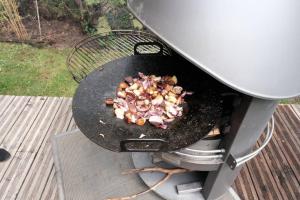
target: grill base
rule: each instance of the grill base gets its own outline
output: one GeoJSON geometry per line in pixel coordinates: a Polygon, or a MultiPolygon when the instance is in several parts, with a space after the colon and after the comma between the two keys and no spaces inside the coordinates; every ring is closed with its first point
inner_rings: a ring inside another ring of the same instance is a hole
{"type": "MultiPolygon", "coordinates": [[[[123,196],[137,193],[149,189],[142,182],[137,175],[121,175],[121,172],[134,168],[147,167],[153,166],[152,160],[149,154],[134,154],[134,163],[133,165],[130,153],[117,153],[106,150],[89,141],[79,130],[62,135],[56,136],[53,145],[55,161],[55,165],[57,170],[59,188],[61,199],[93,199],[123,196]]],[[[225,149],[224,158],[224,162],[220,164],[216,171],[202,171],[192,174],[184,175],[176,177],[163,187],[159,188],[155,191],[165,199],[175,199],[187,200],[191,199],[200,200],[205,199],[209,200],[216,199],[238,199],[238,197],[229,189],[240,170],[241,166],[232,169],[226,162],[229,157],[243,156],[252,149],[277,105],[276,101],[268,101],[246,97],[241,104],[233,114],[233,119],[231,131],[223,138],[218,146],[225,149]],[[185,199],[183,196],[188,197],[191,193],[176,196],[178,192],[174,189],[181,184],[181,192],[188,190],[195,190],[193,196],[185,199]],[[203,190],[199,191],[201,185],[203,186],[203,190]]],[[[140,174],[146,185],[152,185],[162,178],[150,172],[148,175],[140,174]]],[[[142,197],[146,200],[156,200],[161,199],[153,192],[142,197]]],[[[153,160],[156,165],[160,164],[159,159],[153,160]]]]}
{"type": "MultiPolygon", "coordinates": [[[[178,174],[173,176],[166,182],[162,185],[153,191],[163,198],[169,200],[206,200],[201,193],[201,186],[203,185],[207,175],[207,172],[189,172],[191,173],[178,174]]],[[[132,153],[132,158],[135,168],[139,168],[152,167],[158,166],[166,168],[173,168],[175,167],[165,162],[160,162],[153,164],[153,158],[151,153],[143,153],[137,152],[139,153],[132,153]]],[[[139,173],[140,177],[148,187],[150,187],[161,180],[164,176],[164,174],[158,173],[139,173]]],[[[220,200],[238,200],[240,199],[233,189],[229,188],[227,192],[225,192],[223,196],[218,199],[220,200]]]]}
{"type": "MultiPolygon", "coordinates": [[[[85,137],[79,130],[75,130],[54,136],[53,141],[53,152],[60,200],[70,199],[79,200],[84,199],[86,200],[103,199],[110,197],[117,197],[124,196],[146,190],[148,186],[160,180],[162,174],[148,173],[141,174],[140,178],[137,174],[127,175],[120,174],[129,169],[140,167],[149,167],[153,165],[150,154],[146,153],[118,153],[109,151],[98,146],[85,137]]],[[[175,187],[180,184],[184,184],[197,181],[203,182],[206,176],[206,172],[194,172],[194,173],[181,176],[175,176],[155,191],[145,194],[140,198],[144,200],[161,200],[166,199],[179,200],[205,200],[200,192],[189,193],[178,195],[175,187]]],[[[230,188],[221,199],[239,199],[235,192],[230,188]]],[[[173,165],[165,163],[160,163],[165,167],[169,167],[173,165]]]]}
{"type": "MultiPolygon", "coordinates": [[[[115,197],[120,197],[140,192],[149,188],[141,181],[138,175],[134,174],[130,175],[123,175],[120,173],[134,168],[131,157],[131,153],[118,153],[107,150],[93,143],[77,129],[73,131],[68,132],[54,136],[52,146],[54,158],[59,196],[59,200],[88,200],[105,199],[115,197]]],[[[153,192],[150,192],[136,199],[151,200],[164,200],[153,192]]]]}

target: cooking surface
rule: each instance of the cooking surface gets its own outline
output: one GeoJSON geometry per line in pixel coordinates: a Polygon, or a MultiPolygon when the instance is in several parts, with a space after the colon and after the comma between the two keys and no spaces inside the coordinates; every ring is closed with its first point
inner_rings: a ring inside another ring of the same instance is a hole
{"type": "Polygon", "coordinates": [[[205,136],[214,126],[217,121],[220,117],[222,112],[222,104],[219,96],[220,84],[197,68],[183,59],[178,59],[168,56],[131,56],[113,61],[94,71],[81,81],[73,100],[73,108],[74,118],[78,126],[85,135],[94,142],[101,146],[114,151],[124,151],[124,148],[141,151],[145,150],[152,151],[170,151],[185,147],[194,143],[205,136]],[[138,77],[138,72],[142,72],[146,75],[152,74],[157,75],[176,75],[178,79],[178,85],[182,86],[185,90],[194,92],[194,94],[185,98],[187,105],[184,109],[184,114],[173,122],[169,123],[166,130],[156,128],[148,123],[143,126],[138,126],[134,124],[128,124],[123,120],[116,118],[113,112],[113,108],[105,105],[105,99],[108,97],[115,97],[116,89],[121,81],[127,76],[138,77]],[[142,139],[138,138],[142,135],[146,135],[142,139]],[[150,139],[152,141],[144,141],[150,139]],[[123,149],[119,146],[122,145],[123,149]]]}
{"type": "Polygon", "coordinates": [[[243,1],[235,0],[216,1],[206,0],[192,0],[188,1],[176,0],[153,0],[149,1],[145,0],[128,0],[128,5],[131,10],[140,20],[143,24],[149,28],[158,36],[175,50],[206,72],[233,88],[244,93],[260,98],[271,99],[280,99],[300,95],[300,86],[299,82],[300,72],[299,68],[300,64],[300,1],[296,0],[285,1],[279,0],[268,0],[264,1],[252,0],[243,1]]]}

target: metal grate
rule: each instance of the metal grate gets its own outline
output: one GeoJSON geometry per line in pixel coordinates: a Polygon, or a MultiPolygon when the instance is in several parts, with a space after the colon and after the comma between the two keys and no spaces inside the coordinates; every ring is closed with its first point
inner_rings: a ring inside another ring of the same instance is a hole
{"type": "Polygon", "coordinates": [[[79,83],[83,79],[92,71],[102,65],[116,59],[137,54],[154,54],[161,53],[161,55],[171,55],[171,51],[163,42],[153,35],[149,33],[139,31],[125,30],[117,30],[111,32],[92,36],[85,39],[81,41],[75,45],[67,59],[67,66],[75,81],[79,83]]]}

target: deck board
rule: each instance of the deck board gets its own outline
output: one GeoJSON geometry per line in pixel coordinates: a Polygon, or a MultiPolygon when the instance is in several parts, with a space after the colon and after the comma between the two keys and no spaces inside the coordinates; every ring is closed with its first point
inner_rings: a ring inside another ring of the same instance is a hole
{"type": "Polygon", "coordinates": [[[9,105],[10,105],[13,100],[14,100],[15,96],[1,96],[0,103],[0,117],[5,116],[5,110],[7,110],[9,105]]]}
{"type": "Polygon", "coordinates": [[[290,136],[292,135],[292,131],[288,128],[282,119],[275,112],[275,119],[277,119],[277,122],[275,126],[275,130],[277,134],[275,135],[274,139],[278,142],[280,149],[284,154],[295,175],[298,180],[299,183],[300,181],[300,159],[299,161],[300,153],[299,146],[295,144],[294,137],[290,136]]]}
{"type": "Polygon", "coordinates": [[[294,112],[296,117],[299,119],[300,119],[300,105],[291,105],[291,107],[293,111],[294,112]]]}
{"type": "MultiPolygon", "coordinates": [[[[75,129],[76,125],[72,117],[71,106],[72,98],[52,97],[33,97],[0,95],[0,146],[5,148],[12,154],[12,158],[5,162],[0,163],[0,200],[13,199],[23,200],[24,199],[33,199],[54,200],[58,199],[58,193],[51,147],[51,137],[55,134],[69,130],[75,129]]],[[[264,150],[257,157],[246,164],[241,171],[234,184],[233,187],[242,199],[251,200],[262,199],[260,200],[291,199],[300,199],[300,105],[279,105],[274,115],[276,122],[274,134],[273,138],[264,150]]],[[[264,136],[256,143],[259,147],[264,136]]]]}
{"type": "Polygon", "coordinates": [[[0,136],[0,144],[2,143],[6,136],[17,120],[20,115],[23,111],[26,106],[26,105],[30,99],[30,97],[22,97],[18,98],[12,99],[12,101],[6,101],[10,103],[8,104],[3,103],[3,112],[0,118],[1,123],[2,122],[0,126],[0,130],[4,131],[0,136]]]}
{"type": "MultiPolygon", "coordinates": [[[[23,141],[24,137],[28,134],[30,128],[35,120],[38,113],[42,106],[43,106],[44,102],[41,101],[36,99],[32,99],[33,106],[27,106],[23,111],[19,119],[13,126],[8,132],[6,129],[2,129],[1,132],[1,138],[3,138],[4,140],[4,136],[8,136],[5,139],[6,140],[1,141],[0,145],[5,148],[11,153],[12,157],[18,157],[14,155],[16,154],[19,147],[23,141]]],[[[11,159],[5,162],[0,162],[0,184],[1,184],[4,177],[4,175],[10,166],[12,162],[13,159],[11,159]]]]}
{"type": "Polygon", "coordinates": [[[48,181],[50,175],[53,168],[53,162],[51,146],[51,139],[52,133],[65,132],[67,129],[72,116],[70,111],[71,101],[69,100],[64,100],[61,105],[54,119],[52,124],[46,135],[38,153],[37,154],[32,166],[18,195],[17,199],[40,199],[43,193],[45,186],[48,181]]]}
{"type": "Polygon", "coordinates": [[[255,188],[253,183],[252,182],[251,176],[249,170],[247,166],[246,166],[242,168],[242,169],[239,176],[237,178],[235,182],[235,187],[236,187],[235,191],[239,191],[239,194],[241,199],[254,200],[258,199],[258,195],[255,188]]]}
{"type": "MultiPolygon", "coordinates": [[[[282,152],[278,150],[279,148],[277,143],[276,140],[272,140],[274,141],[270,141],[269,145],[262,151],[262,155],[263,155],[274,180],[278,189],[279,189],[283,199],[296,199],[295,193],[293,192],[297,189],[295,184],[298,184],[296,179],[293,173],[290,172],[291,168],[289,165],[282,152]],[[288,171],[285,169],[289,169],[288,171]]],[[[259,141],[259,144],[261,144],[261,141],[259,141]]],[[[277,134],[276,132],[273,134],[277,134]]]]}
{"type": "Polygon", "coordinates": [[[28,134],[26,134],[15,155],[11,160],[11,165],[4,175],[4,180],[10,180],[5,182],[0,183],[0,199],[15,199],[23,182],[29,171],[32,165],[32,162],[35,158],[36,154],[39,150],[40,145],[52,122],[56,112],[52,112],[57,110],[60,105],[61,101],[59,98],[48,98],[43,107],[40,111],[34,123],[30,128],[28,134]]]}

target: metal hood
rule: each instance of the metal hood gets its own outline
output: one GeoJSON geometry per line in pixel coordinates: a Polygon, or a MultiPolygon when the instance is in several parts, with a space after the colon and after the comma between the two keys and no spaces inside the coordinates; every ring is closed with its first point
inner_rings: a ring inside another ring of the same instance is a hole
{"type": "Polygon", "coordinates": [[[212,0],[128,0],[128,7],[139,20],[174,49],[197,66],[227,85],[246,94],[260,98],[269,99],[279,99],[299,96],[300,90],[300,0],[294,0],[226,0],[222,1],[212,0]]]}

